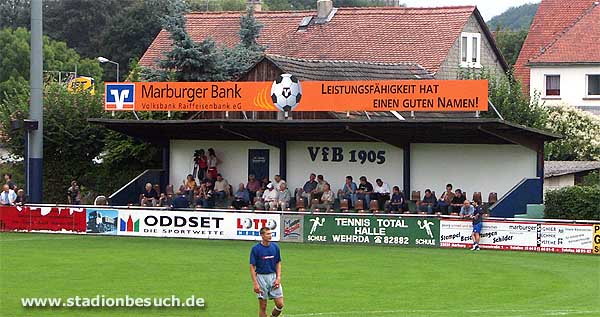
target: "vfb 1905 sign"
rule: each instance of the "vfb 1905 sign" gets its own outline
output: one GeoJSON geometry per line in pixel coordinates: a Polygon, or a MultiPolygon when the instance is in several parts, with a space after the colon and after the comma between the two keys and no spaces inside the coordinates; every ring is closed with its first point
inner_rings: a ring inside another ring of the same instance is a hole
{"type": "Polygon", "coordinates": [[[311,161],[314,162],[318,160],[325,162],[344,162],[364,164],[368,162],[369,163],[383,164],[386,160],[386,151],[382,150],[374,151],[376,150],[368,150],[360,149],[362,150],[353,149],[346,152],[345,153],[343,147],[327,147],[309,146],[307,148],[311,161]]]}

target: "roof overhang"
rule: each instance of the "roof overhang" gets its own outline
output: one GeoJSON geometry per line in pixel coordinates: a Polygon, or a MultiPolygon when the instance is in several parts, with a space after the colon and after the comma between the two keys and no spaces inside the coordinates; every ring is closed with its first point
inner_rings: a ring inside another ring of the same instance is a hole
{"type": "Polygon", "coordinates": [[[497,119],[462,118],[458,119],[399,120],[381,120],[377,121],[365,120],[138,120],[96,119],[88,119],[89,122],[102,125],[107,128],[141,140],[157,144],[166,144],[173,139],[202,140],[253,140],[278,147],[287,141],[326,141],[349,142],[383,142],[404,148],[408,143],[447,143],[470,144],[519,144],[537,150],[543,147],[543,142],[559,139],[559,135],[518,125],[497,119]]]}

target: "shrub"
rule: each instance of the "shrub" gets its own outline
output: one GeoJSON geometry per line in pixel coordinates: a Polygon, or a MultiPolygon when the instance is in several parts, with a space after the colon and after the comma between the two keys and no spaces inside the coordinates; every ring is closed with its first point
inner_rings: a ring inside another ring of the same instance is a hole
{"type": "Polygon", "coordinates": [[[585,220],[600,220],[600,186],[573,186],[547,192],[545,196],[545,218],[556,219],[585,220]]]}

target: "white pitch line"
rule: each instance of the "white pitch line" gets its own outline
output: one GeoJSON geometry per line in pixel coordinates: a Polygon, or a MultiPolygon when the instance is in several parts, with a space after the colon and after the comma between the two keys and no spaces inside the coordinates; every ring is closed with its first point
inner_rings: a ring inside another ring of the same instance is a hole
{"type": "Polygon", "coordinates": [[[386,314],[402,313],[407,314],[423,314],[425,313],[432,314],[473,313],[475,314],[480,313],[512,313],[510,314],[519,313],[533,313],[538,316],[562,316],[569,315],[592,314],[600,314],[600,311],[590,311],[568,310],[382,310],[378,311],[356,311],[334,312],[321,312],[297,314],[286,314],[286,316],[291,317],[327,316],[352,315],[363,315],[386,314]]]}

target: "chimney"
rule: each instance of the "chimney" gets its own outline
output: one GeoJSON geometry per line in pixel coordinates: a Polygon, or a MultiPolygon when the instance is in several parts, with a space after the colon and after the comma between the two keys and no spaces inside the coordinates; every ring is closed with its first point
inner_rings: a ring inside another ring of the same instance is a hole
{"type": "Polygon", "coordinates": [[[320,19],[327,19],[333,9],[333,1],[331,0],[317,0],[317,18],[320,19]]]}
{"type": "Polygon", "coordinates": [[[258,12],[262,10],[262,0],[247,0],[247,5],[248,7],[252,7],[255,12],[258,12]]]}

